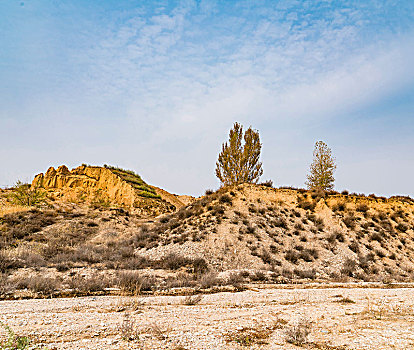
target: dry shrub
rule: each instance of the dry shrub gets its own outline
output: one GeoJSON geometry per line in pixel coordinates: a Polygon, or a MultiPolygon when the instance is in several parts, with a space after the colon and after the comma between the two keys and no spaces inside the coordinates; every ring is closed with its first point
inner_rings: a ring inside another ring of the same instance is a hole
{"type": "Polygon", "coordinates": [[[294,269],[294,274],[300,278],[312,279],[312,280],[316,278],[316,269],[310,269],[306,270],[294,269]]]}
{"type": "Polygon", "coordinates": [[[231,206],[232,202],[232,198],[229,195],[225,194],[220,197],[219,202],[225,204],[230,204],[231,206]]]}
{"type": "Polygon", "coordinates": [[[343,220],[344,223],[348,228],[353,230],[354,229],[356,225],[355,220],[355,218],[353,214],[348,214],[343,220]]]}
{"type": "Polygon", "coordinates": [[[304,318],[300,320],[294,325],[288,328],[285,332],[286,340],[287,342],[295,345],[300,346],[304,345],[307,341],[307,339],[311,331],[311,323],[308,319],[304,318]]]}
{"type": "Polygon", "coordinates": [[[46,277],[40,276],[28,276],[30,277],[16,278],[12,281],[15,283],[17,289],[28,289],[35,293],[39,293],[45,295],[49,295],[53,293],[56,289],[60,283],[57,279],[53,278],[46,277]]]}
{"type": "Polygon", "coordinates": [[[220,285],[221,283],[220,278],[219,280],[217,272],[213,271],[210,271],[210,272],[204,274],[200,277],[199,281],[201,288],[205,289],[210,288],[217,285],[220,285]]]}
{"type": "Polygon", "coordinates": [[[154,288],[156,284],[156,279],[152,276],[144,276],[140,273],[136,271],[130,271],[128,272],[120,272],[117,277],[118,281],[118,286],[122,291],[134,294],[138,294],[142,291],[150,290],[154,288]]]}
{"type": "Polygon", "coordinates": [[[137,330],[136,324],[134,319],[132,319],[129,313],[125,313],[124,316],[123,320],[119,327],[119,332],[123,340],[128,341],[138,340],[139,338],[139,334],[137,330]]]}
{"type": "Polygon", "coordinates": [[[67,281],[69,288],[82,293],[91,293],[95,292],[102,291],[111,286],[111,281],[103,276],[95,274],[94,275],[87,277],[81,275],[77,275],[71,278],[67,281]]]}
{"type": "Polygon", "coordinates": [[[241,290],[243,289],[243,285],[244,279],[243,274],[240,272],[234,272],[230,273],[228,278],[226,282],[229,285],[231,285],[237,289],[235,290],[241,290]]]}
{"type": "Polygon", "coordinates": [[[0,295],[3,295],[13,291],[15,289],[15,285],[11,282],[6,274],[0,273],[0,295]]]}
{"type": "Polygon", "coordinates": [[[347,276],[352,277],[354,273],[357,266],[357,262],[355,260],[348,258],[346,258],[341,269],[341,274],[347,276]]]}
{"type": "Polygon", "coordinates": [[[183,305],[192,306],[190,305],[195,305],[199,303],[200,303],[203,298],[203,295],[199,294],[198,295],[188,296],[186,296],[183,300],[183,305]]]}
{"type": "Polygon", "coordinates": [[[332,207],[332,211],[345,211],[346,209],[346,203],[344,202],[339,202],[335,203],[332,207]]]}
{"type": "Polygon", "coordinates": [[[298,207],[302,209],[307,210],[313,211],[314,210],[316,206],[316,202],[311,202],[307,200],[303,199],[305,198],[301,198],[299,199],[298,200],[298,207]]]}
{"type": "Polygon", "coordinates": [[[267,324],[258,324],[252,327],[244,327],[240,329],[226,333],[224,336],[226,342],[235,342],[243,346],[251,346],[257,344],[267,344],[267,340],[272,334],[276,329],[282,329],[287,322],[282,319],[277,319],[267,324]]]}
{"type": "Polygon", "coordinates": [[[356,211],[365,213],[366,212],[370,209],[369,208],[367,204],[365,203],[360,203],[362,204],[358,204],[356,207],[356,211]]]}

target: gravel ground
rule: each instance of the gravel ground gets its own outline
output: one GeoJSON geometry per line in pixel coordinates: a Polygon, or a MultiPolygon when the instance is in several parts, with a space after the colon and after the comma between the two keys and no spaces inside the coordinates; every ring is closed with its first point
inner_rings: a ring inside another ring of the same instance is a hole
{"type": "Polygon", "coordinates": [[[19,335],[24,335],[48,349],[209,349],[294,349],[299,347],[286,342],[286,332],[303,318],[309,323],[310,333],[304,346],[308,348],[333,349],[414,349],[414,288],[322,288],[313,289],[260,289],[234,293],[222,293],[205,295],[197,305],[184,305],[185,297],[179,296],[131,297],[92,297],[38,300],[0,301],[0,320],[11,327],[19,335]],[[262,332],[266,335],[256,342],[254,337],[238,337],[247,327],[262,332]],[[130,335],[133,340],[125,340],[121,338],[130,335]]]}

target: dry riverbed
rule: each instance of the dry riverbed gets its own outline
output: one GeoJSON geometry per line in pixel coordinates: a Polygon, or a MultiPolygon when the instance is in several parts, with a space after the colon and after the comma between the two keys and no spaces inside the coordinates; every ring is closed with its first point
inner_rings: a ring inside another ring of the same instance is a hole
{"type": "MultiPolygon", "coordinates": [[[[0,301],[0,321],[8,325],[19,335],[28,336],[33,342],[48,349],[195,349],[297,349],[301,347],[315,349],[414,349],[414,288],[342,288],[288,289],[257,289],[234,293],[222,293],[205,295],[201,298],[177,296],[127,297],[102,296],[96,297],[10,301],[0,301]],[[299,336],[295,345],[295,336],[299,336]]],[[[3,340],[6,333],[2,330],[3,340]]]]}

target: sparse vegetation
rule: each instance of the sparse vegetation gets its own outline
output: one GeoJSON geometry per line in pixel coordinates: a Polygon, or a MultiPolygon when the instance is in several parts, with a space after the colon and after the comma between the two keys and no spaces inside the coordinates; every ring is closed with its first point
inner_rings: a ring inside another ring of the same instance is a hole
{"type": "Polygon", "coordinates": [[[295,345],[300,346],[304,345],[307,341],[307,339],[311,331],[311,323],[308,319],[304,318],[302,318],[295,324],[287,329],[285,333],[287,342],[295,345]]]}
{"type": "Polygon", "coordinates": [[[24,206],[39,206],[45,203],[46,193],[44,190],[36,186],[31,186],[31,184],[20,182],[22,181],[17,181],[10,195],[13,202],[16,204],[24,206]]]}

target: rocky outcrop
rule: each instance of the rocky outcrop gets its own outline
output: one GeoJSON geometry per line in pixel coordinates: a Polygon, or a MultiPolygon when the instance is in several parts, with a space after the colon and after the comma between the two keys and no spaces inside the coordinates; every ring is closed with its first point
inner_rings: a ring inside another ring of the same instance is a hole
{"type": "Polygon", "coordinates": [[[129,207],[134,208],[146,214],[155,215],[175,210],[175,205],[163,199],[154,192],[152,193],[143,190],[151,191],[151,187],[144,183],[136,174],[119,169],[104,167],[82,165],[70,171],[64,164],[56,169],[51,166],[46,173],[41,173],[35,176],[31,186],[45,189],[56,199],[60,198],[64,200],[78,202],[88,202],[96,205],[129,207]]]}

